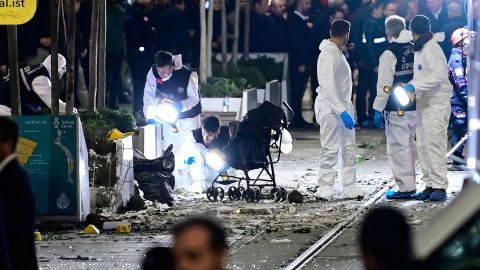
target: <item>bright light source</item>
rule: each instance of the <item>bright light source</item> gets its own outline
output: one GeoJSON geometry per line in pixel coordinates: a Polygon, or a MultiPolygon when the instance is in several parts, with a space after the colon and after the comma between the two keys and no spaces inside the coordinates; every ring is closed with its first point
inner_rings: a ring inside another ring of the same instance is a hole
{"type": "Polygon", "coordinates": [[[407,91],[401,86],[398,86],[393,89],[393,93],[396,98],[398,102],[401,106],[406,106],[410,103],[410,99],[411,99],[407,91]]]}
{"type": "Polygon", "coordinates": [[[223,155],[221,152],[217,151],[213,150],[215,151],[208,151],[205,156],[206,164],[215,170],[219,172],[224,168],[226,163],[223,155]]]}
{"type": "Polygon", "coordinates": [[[282,144],[289,144],[293,142],[293,140],[292,136],[288,130],[284,129],[282,131],[282,144]]]}
{"type": "Polygon", "coordinates": [[[290,154],[293,149],[293,145],[292,143],[284,144],[282,142],[281,148],[280,146],[280,151],[285,154],[290,154]]]}
{"type": "Polygon", "coordinates": [[[143,47],[139,47],[139,51],[142,52],[146,51],[145,50],[145,48],[143,47]]]}
{"type": "Polygon", "coordinates": [[[169,103],[162,103],[156,106],[156,115],[159,120],[165,122],[169,124],[173,124],[177,121],[178,117],[178,113],[176,108],[175,108],[173,104],[169,103]]]}

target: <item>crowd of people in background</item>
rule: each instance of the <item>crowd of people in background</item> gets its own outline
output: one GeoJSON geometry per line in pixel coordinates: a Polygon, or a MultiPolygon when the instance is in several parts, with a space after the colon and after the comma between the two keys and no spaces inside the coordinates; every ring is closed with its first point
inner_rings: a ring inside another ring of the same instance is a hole
{"type": "MultiPolygon", "coordinates": [[[[250,31],[249,42],[250,52],[289,53],[290,102],[297,115],[293,122],[294,127],[312,127],[311,120],[302,118],[302,100],[309,80],[314,101],[318,84],[315,65],[319,54],[319,43],[329,36],[330,23],[336,19],[345,19],[351,22],[352,28],[350,39],[344,51],[354,74],[354,88],[357,122],[361,127],[376,128],[373,118],[374,113],[372,105],[375,98],[379,57],[388,45],[385,35],[385,19],[392,15],[400,15],[408,22],[417,14],[426,15],[432,23],[432,32],[445,32],[446,39],[441,45],[448,60],[451,50],[450,35],[458,28],[466,25],[465,0],[334,0],[253,0],[250,11],[245,10],[245,0],[240,0],[239,51],[243,51],[245,28],[245,13],[250,12],[250,31]]],[[[120,103],[133,103],[134,112],[141,113],[146,74],[153,63],[153,56],[156,51],[163,50],[182,55],[183,64],[195,69],[199,67],[200,49],[200,16],[198,0],[107,0],[106,64],[108,97],[106,106],[117,109],[120,103]],[[124,80],[129,71],[131,81],[124,80]]],[[[19,61],[21,66],[39,64],[48,56],[51,42],[49,30],[49,0],[39,0],[36,14],[32,20],[18,27],[19,61]]],[[[76,88],[81,80],[88,89],[88,54],[91,17],[91,0],[76,0],[77,23],[76,36],[76,68],[77,73],[76,88]]],[[[214,52],[221,51],[221,0],[213,0],[213,28],[212,47],[214,52]]],[[[3,25],[0,29],[0,74],[6,74],[8,65],[8,49],[6,29],[3,25]]],[[[226,0],[227,18],[227,47],[230,52],[233,41],[235,0],[226,0]]],[[[65,32],[60,26],[59,51],[65,55],[65,32]]],[[[76,90],[75,107],[85,106],[76,90]]],[[[479,0],[475,0],[472,8],[478,12],[479,0]]]]}

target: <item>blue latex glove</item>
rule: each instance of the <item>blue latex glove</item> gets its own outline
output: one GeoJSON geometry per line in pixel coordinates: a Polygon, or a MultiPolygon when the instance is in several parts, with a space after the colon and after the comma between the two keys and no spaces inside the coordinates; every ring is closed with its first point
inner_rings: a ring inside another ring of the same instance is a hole
{"type": "Polygon", "coordinates": [[[415,87],[411,84],[406,84],[404,87],[405,90],[409,92],[413,92],[415,91],[415,87]]]}
{"type": "Polygon", "coordinates": [[[353,129],[355,126],[355,122],[348,112],[345,111],[340,114],[342,115],[340,115],[344,123],[346,128],[349,129],[353,129]]]}
{"type": "Polygon", "coordinates": [[[174,104],[175,107],[178,112],[181,112],[183,109],[183,104],[180,102],[178,102],[174,104]]]}
{"type": "Polygon", "coordinates": [[[156,124],[156,120],[154,119],[147,119],[146,122],[148,125],[152,125],[156,124]]]}
{"type": "Polygon", "coordinates": [[[196,163],[196,161],[195,157],[190,157],[188,158],[183,162],[187,165],[193,165],[191,164],[196,163]]]}
{"type": "Polygon", "coordinates": [[[383,116],[381,112],[377,111],[375,111],[374,118],[374,122],[377,127],[381,127],[385,126],[383,124],[383,116]]]}

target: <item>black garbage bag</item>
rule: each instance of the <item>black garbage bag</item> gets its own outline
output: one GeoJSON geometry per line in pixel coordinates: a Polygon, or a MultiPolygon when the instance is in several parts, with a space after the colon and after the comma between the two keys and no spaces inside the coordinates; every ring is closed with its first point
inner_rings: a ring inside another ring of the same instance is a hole
{"type": "Polygon", "coordinates": [[[146,159],[134,158],[134,173],[151,172],[173,172],[175,167],[175,158],[172,152],[173,145],[169,145],[164,154],[160,158],[150,160],[146,159]]]}
{"type": "Polygon", "coordinates": [[[145,199],[152,201],[157,201],[164,204],[173,205],[173,192],[175,184],[175,178],[172,173],[168,172],[157,172],[151,173],[147,172],[139,173],[137,180],[139,187],[139,189],[143,191],[145,199]]]}
{"type": "Polygon", "coordinates": [[[170,205],[173,205],[173,191],[175,184],[175,178],[172,173],[175,166],[175,159],[172,150],[173,146],[171,144],[162,156],[156,159],[150,160],[134,158],[134,176],[138,183],[139,189],[143,191],[145,200],[156,201],[170,205]]]}

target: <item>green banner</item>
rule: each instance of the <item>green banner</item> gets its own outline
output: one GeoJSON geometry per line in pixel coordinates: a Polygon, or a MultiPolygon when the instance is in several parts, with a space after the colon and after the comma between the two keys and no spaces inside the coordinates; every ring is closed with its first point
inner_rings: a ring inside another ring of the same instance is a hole
{"type": "Polygon", "coordinates": [[[37,215],[77,215],[77,203],[78,173],[77,162],[78,152],[77,143],[78,139],[77,126],[78,124],[76,116],[60,116],[56,117],[48,116],[21,116],[15,117],[20,130],[20,138],[17,152],[19,161],[23,164],[30,176],[37,202],[37,215]]]}

